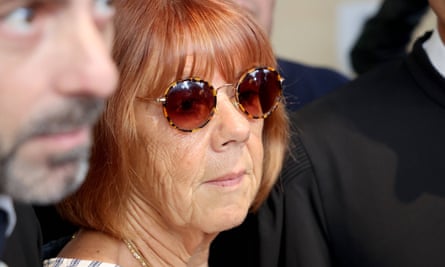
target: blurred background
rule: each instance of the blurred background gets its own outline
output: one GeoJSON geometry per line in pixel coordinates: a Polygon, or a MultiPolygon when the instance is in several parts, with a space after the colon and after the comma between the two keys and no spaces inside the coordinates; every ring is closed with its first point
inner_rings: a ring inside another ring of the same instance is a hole
{"type": "MultiPolygon", "coordinates": [[[[274,23],[272,33],[272,43],[277,55],[287,58],[310,64],[331,67],[351,77],[355,76],[349,64],[348,55],[350,48],[362,26],[365,19],[376,11],[381,1],[379,0],[277,0],[276,6],[274,23]]],[[[435,23],[433,16],[429,13],[417,29],[413,37],[419,36],[425,31],[433,28],[435,23]]]]}

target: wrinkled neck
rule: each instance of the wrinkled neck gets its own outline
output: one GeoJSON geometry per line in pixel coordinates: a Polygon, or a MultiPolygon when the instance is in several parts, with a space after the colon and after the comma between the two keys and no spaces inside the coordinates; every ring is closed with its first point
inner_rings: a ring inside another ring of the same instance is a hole
{"type": "Polygon", "coordinates": [[[170,222],[167,216],[161,216],[158,212],[141,200],[134,198],[129,201],[128,216],[129,226],[128,237],[136,246],[146,260],[153,266],[177,266],[208,267],[209,248],[211,243],[217,234],[215,233],[210,234],[205,233],[198,229],[194,229],[186,225],[176,225],[170,222]]]}

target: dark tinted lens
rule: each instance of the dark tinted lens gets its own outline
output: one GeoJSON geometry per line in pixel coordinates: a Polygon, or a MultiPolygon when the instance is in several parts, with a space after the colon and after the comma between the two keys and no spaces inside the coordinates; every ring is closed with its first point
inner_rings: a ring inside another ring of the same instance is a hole
{"type": "Polygon", "coordinates": [[[277,107],[278,101],[280,100],[282,88],[279,74],[273,70],[265,68],[259,68],[261,69],[256,69],[246,74],[239,83],[238,88],[238,102],[247,113],[254,118],[264,118],[277,107]]]}
{"type": "Polygon", "coordinates": [[[166,101],[164,104],[165,111],[171,124],[181,130],[188,131],[203,127],[209,121],[213,114],[216,103],[216,96],[212,87],[207,82],[199,80],[189,79],[177,83],[170,88],[166,96],[166,101]]]}

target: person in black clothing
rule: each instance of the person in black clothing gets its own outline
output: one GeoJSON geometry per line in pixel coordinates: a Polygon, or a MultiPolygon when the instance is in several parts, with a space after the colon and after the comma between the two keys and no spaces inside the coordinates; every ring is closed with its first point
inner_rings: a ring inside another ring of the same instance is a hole
{"type": "Polygon", "coordinates": [[[361,74],[382,63],[401,58],[406,55],[413,31],[418,26],[428,10],[428,0],[384,0],[376,13],[366,21],[360,34],[353,46],[350,53],[350,58],[353,69],[357,74],[361,74]]]}
{"type": "Polygon", "coordinates": [[[233,237],[232,241],[217,249],[226,252],[226,257],[219,258],[213,266],[296,266],[300,267],[351,266],[371,267],[402,266],[445,266],[444,246],[445,242],[445,159],[442,155],[445,150],[445,27],[445,2],[441,0],[430,0],[430,5],[438,17],[438,28],[418,39],[409,55],[400,60],[385,64],[363,75],[337,91],[306,106],[291,117],[295,131],[292,149],[281,175],[269,198],[255,215],[250,217],[243,226],[249,238],[245,240],[233,237]],[[229,252],[243,250],[242,259],[234,260],[229,252]]]}

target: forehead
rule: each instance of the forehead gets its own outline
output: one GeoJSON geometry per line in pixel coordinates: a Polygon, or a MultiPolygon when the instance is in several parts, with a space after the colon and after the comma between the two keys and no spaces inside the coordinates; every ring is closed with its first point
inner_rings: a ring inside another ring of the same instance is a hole
{"type": "Polygon", "coordinates": [[[214,79],[215,75],[222,78],[227,81],[235,79],[243,71],[256,65],[258,56],[254,52],[254,55],[247,56],[244,58],[228,51],[237,50],[245,55],[247,54],[247,44],[233,46],[230,44],[223,45],[223,49],[217,48],[218,46],[214,39],[221,39],[219,35],[215,35],[209,34],[209,36],[203,40],[197,41],[199,37],[193,38],[195,37],[186,38],[184,47],[188,49],[170,54],[176,54],[176,56],[172,55],[173,59],[168,66],[179,66],[175,74],[177,80],[178,79],[192,77],[210,80],[214,79]]]}

